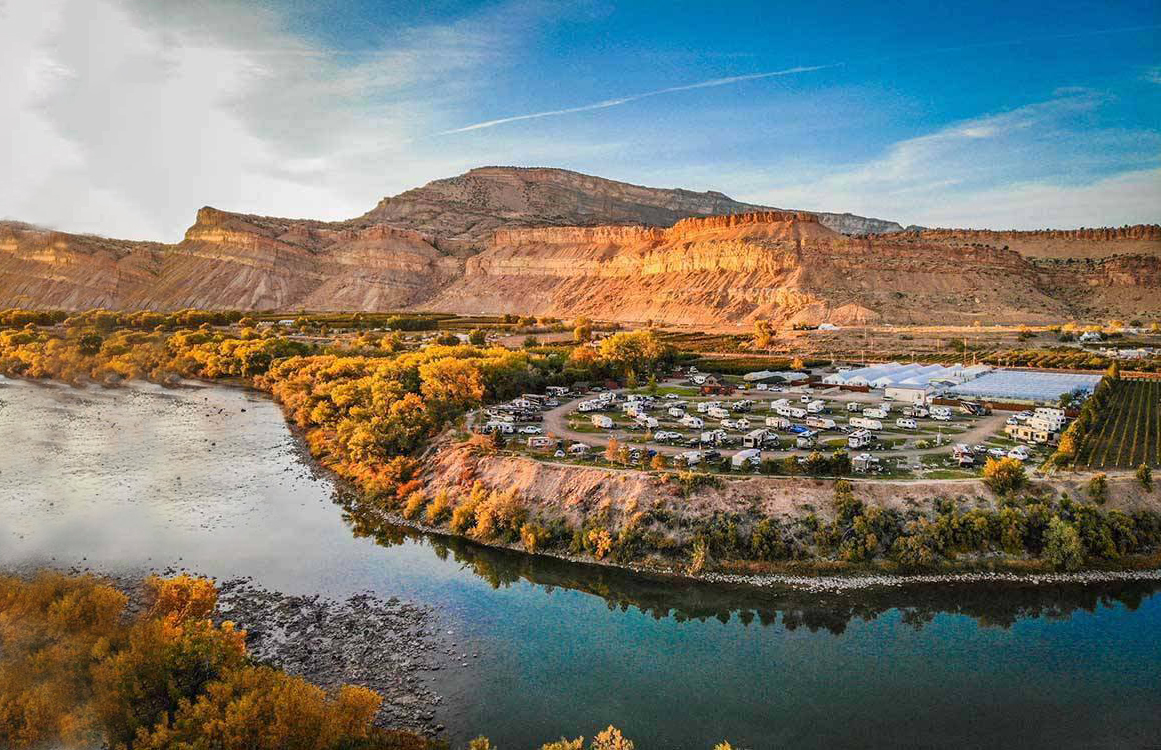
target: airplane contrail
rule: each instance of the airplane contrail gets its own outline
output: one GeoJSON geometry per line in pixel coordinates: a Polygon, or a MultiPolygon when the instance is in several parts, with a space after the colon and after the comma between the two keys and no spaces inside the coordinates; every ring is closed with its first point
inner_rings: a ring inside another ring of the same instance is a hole
{"type": "Polygon", "coordinates": [[[436,135],[446,135],[489,128],[507,123],[609,108],[638,100],[670,93],[728,85],[741,82],[811,72],[829,68],[840,67],[842,63],[824,65],[800,66],[781,70],[718,78],[614,98],[579,106],[511,116],[484,121],[436,133],[436,135]]]}
{"type": "Polygon", "coordinates": [[[930,49],[858,61],[842,62],[810,66],[800,66],[781,70],[718,78],[609,99],[578,106],[498,118],[437,132],[436,136],[453,134],[489,128],[509,123],[610,108],[647,98],[677,92],[728,85],[741,82],[804,73],[862,63],[881,62],[945,53],[992,47],[1011,46],[1044,41],[1161,29],[1159,24],[1148,25],[1091,30],[1081,32],[985,42],[959,46],[930,49]]]}

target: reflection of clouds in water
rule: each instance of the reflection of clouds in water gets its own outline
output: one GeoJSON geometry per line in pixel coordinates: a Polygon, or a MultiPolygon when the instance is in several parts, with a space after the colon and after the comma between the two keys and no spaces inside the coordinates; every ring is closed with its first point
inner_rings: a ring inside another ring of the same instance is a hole
{"type": "MultiPolygon", "coordinates": [[[[286,530],[301,525],[300,509],[308,505],[316,517],[321,503],[329,507],[332,488],[298,460],[295,443],[273,402],[241,389],[194,387],[166,390],[148,383],[120,389],[77,388],[10,381],[5,384],[0,428],[9,449],[0,451],[0,539],[4,540],[0,558],[52,555],[118,560],[166,558],[182,552],[229,552],[226,546],[258,545],[281,538],[286,530]]],[[[327,507],[331,525],[342,529],[334,509],[327,507]]]]}

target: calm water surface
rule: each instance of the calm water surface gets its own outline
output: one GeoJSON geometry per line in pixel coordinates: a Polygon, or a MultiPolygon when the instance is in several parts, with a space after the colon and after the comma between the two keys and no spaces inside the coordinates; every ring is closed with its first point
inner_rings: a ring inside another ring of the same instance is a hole
{"type": "Polygon", "coordinates": [[[436,673],[436,688],[446,697],[438,717],[456,743],[482,732],[506,749],[530,747],[563,734],[589,736],[608,723],[618,724],[644,748],[708,748],[723,738],[747,747],[1157,747],[1161,742],[1161,599],[1154,584],[1004,588],[940,587],[834,595],[705,586],[535,558],[385,528],[370,533],[333,503],[333,485],[305,466],[276,406],[260,394],[220,387],[88,389],[0,380],[0,566],[44,562],[133,570],[174,564],[219,577],[250,575],[260,584],[287,592],[341,596],[365,589],[429,604],[438,610],[469,665],[436,673]]]}

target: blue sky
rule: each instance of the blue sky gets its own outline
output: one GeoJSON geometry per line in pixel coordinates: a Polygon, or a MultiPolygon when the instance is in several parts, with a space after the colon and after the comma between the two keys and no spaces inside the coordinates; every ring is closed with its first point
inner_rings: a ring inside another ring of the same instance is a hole
{"type": "Polygon", "coordinates": [[[1109,225],[1161,221],[1161,7],[1155,2],[971,3],[724,4],[512,0],[490,3],[345,0],[0,0],[0,84],[15,93],[16,115],[0,125],[14,149],[0,156],[0,172],[17,176],[0,187],[0,216],[122,236],[177,239],[200,204],[250,212],[338,219],[363,213],[381,197],[482,164],[552,165],[648,185],[720,190],[740,199],[787,207],[851,212],[925,225],[1025,228],[1109,225]]]}

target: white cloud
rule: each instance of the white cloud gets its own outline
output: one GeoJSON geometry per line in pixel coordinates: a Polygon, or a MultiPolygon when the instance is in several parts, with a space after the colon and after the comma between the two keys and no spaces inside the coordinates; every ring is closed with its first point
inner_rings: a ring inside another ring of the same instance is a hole
{"type": "Polygon", "coordinates": [[[778,188],[753,190],[745,199],[775,205],[843,211],[930,226],[1029,228],[1155,222],[1161,213],[1161,185],[1156,168],[1161,162],[1161,134],[1092,127],[1090,118],[1107,100],[1097,92],[1075,88],[1058,90],[1054,98],[1001,113],[954,124],[937,131],[895,143],[884,154],[862,163],[793,168],[794,184],[784,179],[778,188]]]}
{"type": "Polygon", "coordinates": [[[325,49],[287,31],[279,15],[242,2],[192,3],[175,0],[0,0],[0,82],[14,111],[0,121],[0,173],[10,176],[0,184],[0,215],[63,228],[134,238],[177,239],[199,205],[212,204],[233,210],[338,219],[360,214],[386,192],[423,182],[458,160],[439,152],[420,153],[411,142],[441,125],[442,109],[470,91],[489,64],[499,64],[513,44],[509,14],[530,10],[528,5],[510,5],[446,25],[393,29],[377,49],[352,53],[325,49]]]}

